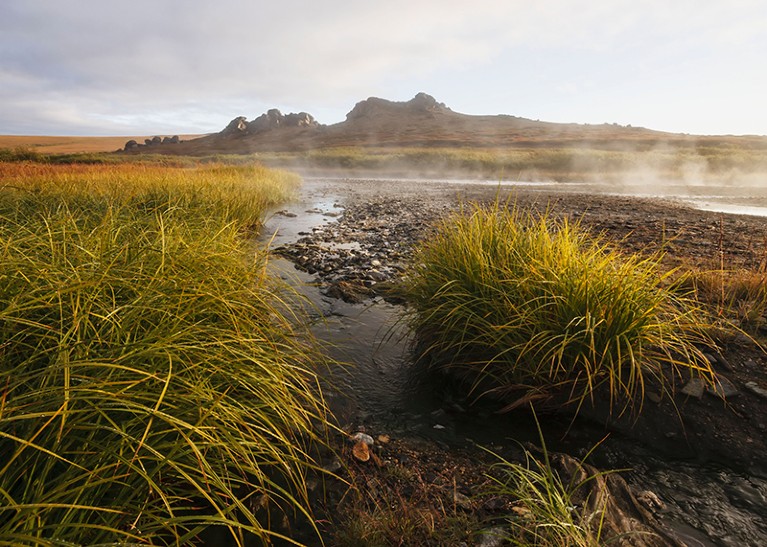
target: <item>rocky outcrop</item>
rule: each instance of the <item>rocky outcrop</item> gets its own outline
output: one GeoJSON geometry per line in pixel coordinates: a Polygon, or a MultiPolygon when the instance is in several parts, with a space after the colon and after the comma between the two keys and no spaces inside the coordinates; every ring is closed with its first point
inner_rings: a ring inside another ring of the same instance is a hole
{"type": "Polygon", "coordinates": [[[123,151],[139,151],[148,147],[155,147],[164,145],[175,144],[182,142],[178,135],[175,135],[171,137],[165,136],[166,137],[155,136],[151,138],[144,139],[144,144],[139,144],[135,139],[128,140],[123,147],[123,151]]]}
{"type": "Polygon", "coordinates": [[[421,113],[452,112],[444,103],[439,103],[431,96],[422,92],[409,101],[403,102],[398,102],[372,97],[357,103],[353,109],[346,116],[347,121],[365,118],[374,118],[378,116],[395,114],[410,115],[421,113]]]}
{"type": "Polygon", "coordinates": [[[247,120],[244,116],[240,116],[233,119],[220,133],[222,135],[238,135],[243,134],[247,129],[247,120]]]}
{"type": "Polygon", "coordinates": [[[252,121],[248,122],[246,118],[242,116],[233,119],[218,135],[227,136],[239,136],[254,135],[276,129],[292,127],[307,128],[318,127],[319,125],[312,115],[305,112],[295,113],[291,113],[284,115],[277,109],[270,109],[265,113],[256,118],[252,121]]]}

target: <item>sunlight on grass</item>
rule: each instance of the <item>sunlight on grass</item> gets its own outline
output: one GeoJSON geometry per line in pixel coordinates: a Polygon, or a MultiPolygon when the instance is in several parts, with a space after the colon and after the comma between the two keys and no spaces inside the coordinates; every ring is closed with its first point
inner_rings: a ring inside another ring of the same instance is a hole
{"type": "Polygon", "coordinates": [[[0,454],[0,543],[48,545],[143,544],[191,544],[210,526],[226,529],[232,544],[243,544],[248,534],[266,542],[282,533],[273,524],[308,516],[305,474],[314,467],[309,453],[315,443],[323,443],[326,412],[313,369],[320,356],[294,333],[292,322],[277,311],[290,294],[265,275],[266,253],[247,245],[243,235],[258,227],[265,207],[289,195],[297,182],[294,177],[257,168],[211,166],[198,168],[0,165],[3,183],[0,195],[0,454]]]}
{"type": "Polygon", "coordinates": [[[440,224],[437,234],[426,242],[411,267],[404,288],[410,307],[406,318],[415,332],[421,361],[469,381],[476,396],[491,395],[505,400],[509,409],[531,400],[579,408],[587,401],[593,402],[598,391],[604,388],[612,409],[641,411],[646,386],[651,380],[659,390],[673,390],[674,378],[699,375],[710,381],[712,370],[699,347],[712,344],[705,332],[706,323],[697,307],[674,288],[661,285],[669,277],[660,270],[660,259],[621,255],[604,242],[567,221],[506,208],[497,203],[492,207],[471,207],[440,224]]]}

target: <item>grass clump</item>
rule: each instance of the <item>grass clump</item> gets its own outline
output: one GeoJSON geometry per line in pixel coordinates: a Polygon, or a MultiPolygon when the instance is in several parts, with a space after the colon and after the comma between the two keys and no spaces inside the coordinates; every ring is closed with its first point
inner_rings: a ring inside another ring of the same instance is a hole
{"type": "Polygon", "coordinates": [[[286,533],[282,520],[309,519],[305,475],[313,466],[310,452],[314,443],[323,443],[326,412],[313,367],[318,355],[293,332],[292,322],[279,312],[285,292],[265,275],[266,253],[249,248],[242,234],[252,228],[281,183],[267,171],[213,167],[196,170],[129,166],[64,168],[31,165],[0,191],[0,452],[0,543],[18,545],[195,544],[212,529],[225,531],[232,544],[243,544],[250,535],[265,544],[286,533]]]}
{"type": "Polygon", "coordinates": [[[493,395],[509,402],[509,409],[524,402],[545,400],[565,406],[576,405],[576,412],[586,400],[593,402],[598,391],[605,387],[611,408],[641,410],[646,384],[651,380],[662,390],[672,389],[675,376],[701,375],[710,380],[713,372],[697,344],[710,344],[699,310],[673,287],[663,286],[669,275],[661,272],[659,259],[623,255],[570,221],[496,205],[489,207],[474,206],[443,221],[435,235],[424,244],[411,267],[403,289],[410,305],[407,319],[414,331],[422,362],[469,380],[475,395],[493,395]]]}
{"type": "MultiPolygon", "coordinates": [[[[566,481],[557,472],[544,443],[541,457],[537,458],[525,449],[525,464],[509,461],[497,455],[498,460],[488,477],[492,482],[483,494],[507,497],[514,500],[514,510],[506,519],[507,526],[502,528],[503,539],[510,544],[521,547],[529,546],[546,547],[596,547],[604,544],[605,519],[609,496],[605,484],[606,473],[601,473],[589,468],[582,462],[573,462],[570,479],[566,481]]],[[[492,528],[495,537],[501,535],[499,528],[492,528]]]]}

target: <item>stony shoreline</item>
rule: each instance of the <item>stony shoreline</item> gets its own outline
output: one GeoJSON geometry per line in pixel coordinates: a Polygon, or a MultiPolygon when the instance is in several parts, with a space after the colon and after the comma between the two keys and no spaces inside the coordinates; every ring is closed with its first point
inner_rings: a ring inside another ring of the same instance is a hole
{"type": "Polygon", "coordinates": [[[487,203],[496,199],[553,215],[567,216],[627,251],[648,253],[663,251],[670,266],[687,265],[706,268],[716,268],[720,257],[727,268],[764,268],[767,263],[767,222],[761,217],[729,215],[693,209],[670,200],[646,199],[632,197],[522,190],[501,190],[492,186],[446,184],[433,186],[411,184],[355,181],[337,183],[337,192],[346,192],[348,196],[340,206],[343,212],[331,222],[304,233],[298,241],[275,248],[275,252],[293,261],[298,268],[318,278],[328,295],[354,302],[383,293],[382,288],[400,274],[412,254],[413,247],[432,230],[436,222],[447,214],[471,203],[487,203]]]}
{"type": "MultiPolygon", "coordinates": [[[[721,214],[696,210],[668,200],[521,189],[501,190],[492,186],[445,184],[426,185],[404,181],[338,181],[322,186],[322,191],[334,196],[342,196],[328,222],[301,234],[297,242],[285,244],[274,250],[293,261],[297,267],[313,275],[325,296],[359,303],[376,296],[390,297],[389,284],[400,276],[417,242],[428,236],[438,219],[468,203],[509,200],[518,206],[570,217],[627,252],[652,253],[663,249],[669,267],[681,266],[714,269],[721,263],[733,268],[764,269],[767,256],[767,223],[762,218],[721,214]]],[[[713,357],[715,369],[735,390],[726,396],[680,393],[675,398],[648,402],[640,419],[609,419],[597,412],[589,418],[612,435],[611,443],[631,443],[645,447],[654,458],[726,465],[754,476],[767,477],[764,455],[767,450],[767,400],[751,387],[767,388],[767,357],[751,340],[738,336],[723,341],[721,354],[713,357]]],[[[374,449],[383,461],[393,458],[389,472],[349,460],[359,476],[351,475],[352,483],[362,476],[368,485],[372,479],[383,487],[392,468],[403,467],[396,454],[411,453],[410,462],[444,460],[446,469],[458,461],[450,449],[402,438],[392,444],[374,449]]],[[[729,515],[710,508],[709,516],[687,515],[683,509],[674,516],[696,530],[703,530],[716,542],[735,545],[739,541],[730,529],[742,526],[729,515]],[[713,513],[721,522],[707,523],[713,513]]],[[[761,486],[745,486],[737,492],[738,504],[759,504],[761,486]]],[[[444,491],[420,479],[418,485],[404,485],[424,496],[443,495],[444,491]]],[[[648,502],[640,511],[662,517],[664,511],[648,502]]],[[[483,474],[482,467],[469,471],[466,480],[478,480],[483,474]]],[[[659,544],[677,545],[671,535],[659,544]]],[[[418,464],[413,471],[419,475],[424,464],[418,464]]],[[[635,502],[625,497],[621,503],[630,505],[635,502]]],[[[603,463],[609,464],[609,445],[603,463]]],[[[392,493],[402,486],[387,486],[392,493]]],[[[640,493],[652,498],[653,491],[640,493]]],[[[369,431],[376,435],[389,432],[369,431]]]]}

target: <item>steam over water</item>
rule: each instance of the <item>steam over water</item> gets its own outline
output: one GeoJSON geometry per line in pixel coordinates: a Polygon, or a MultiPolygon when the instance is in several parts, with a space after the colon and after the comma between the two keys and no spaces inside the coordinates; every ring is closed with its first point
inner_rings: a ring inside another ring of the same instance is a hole
{"type": "MultiPolygon", "coordinates": [[[[654,179],[648,180],[640,178],[634,181],[610,182],[549,182],[515,181],[471,180],[463,179],[447,180],[439,179],[440,183],[495,185],[506,189],[515,187],[537,188],[565,193],[576,193],[627,196],[670,200],[706,211],[757,216],[767,216],[767,178],[762,182],[755,182],[751,179],[746,184],[735,183],[699,182],[695,183],[665,182],[654,179]]],[[[427,179],[407,179],[413,182],[428,184],[438,181],[427,179]]]]}

